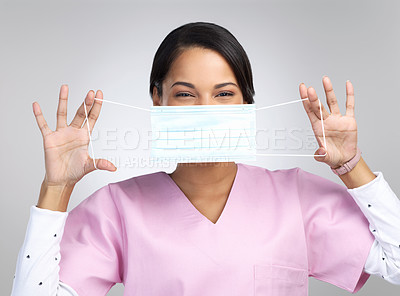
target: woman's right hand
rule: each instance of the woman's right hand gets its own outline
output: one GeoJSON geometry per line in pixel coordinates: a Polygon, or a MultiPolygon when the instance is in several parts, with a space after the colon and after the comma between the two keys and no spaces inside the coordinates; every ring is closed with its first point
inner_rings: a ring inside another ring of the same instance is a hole
{"type": "Polygon", "coordinates": [[[104,159],[95,159],[96,167],[94,165],[93,160],[89,155],[88,150],[89,138],[84,106],[86,105],[90,130],[91,133],[101,110],[103,95],[99,89],[96,93],[96,100],[94,100],[94,91],[89,91],[84,102],[78,109],[75,116],[69,125],[67,125],[67,111],[68,89],[68,85],[62,85],[60,90],[59,101],[57,112],[57,123],[56,130],[52,131],[48,126],[37,101],[33,103],[33,111],[38,125],[42,134],[45,158],[45,176],[42,186],[41,199],[44,193],[49,190],[49,187],[62,189],[63,188],[73,188],[76,183],[86,174],[96,169],[112,171],[116,171],[116,167],[110,162],[104,159]]]}

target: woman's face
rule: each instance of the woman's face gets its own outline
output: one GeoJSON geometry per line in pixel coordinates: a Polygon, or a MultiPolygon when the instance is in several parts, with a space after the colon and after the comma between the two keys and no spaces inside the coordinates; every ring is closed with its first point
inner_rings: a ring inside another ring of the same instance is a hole
{"type": "Polygon", "coordinates": [[[242,93],[239,87],[234,74],[229,65],[221,55],[217,52],[212,50],[197,47],[184,50],[172,64],[168,74],[162,85],[163,93],[162,98],[158,97],[155,86],[153,90],[153,105],[167,105],[171,106],[176,105],[205,105],[228,104],[240,104],[244,103],[242,93]]]}

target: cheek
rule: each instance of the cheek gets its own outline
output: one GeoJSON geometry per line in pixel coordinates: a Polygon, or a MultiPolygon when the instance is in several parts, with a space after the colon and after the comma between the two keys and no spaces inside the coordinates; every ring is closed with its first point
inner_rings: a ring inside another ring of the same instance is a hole
{"type": "Polygon", "coordinates": [[[190,101],[185,102],[185,101],[180,100],[172,96],[173,97],[167,97],[163,98],[163,102],[160,104],[163,106],[174,106],[185,105],[190,104],[190,101]]]}
{"type": "Polygon", "coordinates": [[[235,101],[235,103],[242,104],[248,103],[244,100],[244,98],[241,93],[240,95],[236,96],[235,101]]]}

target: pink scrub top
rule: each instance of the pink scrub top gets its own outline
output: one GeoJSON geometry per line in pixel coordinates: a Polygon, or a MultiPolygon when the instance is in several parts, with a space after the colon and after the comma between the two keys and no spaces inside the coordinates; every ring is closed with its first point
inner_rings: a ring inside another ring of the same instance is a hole
{"type": "Polygon", "coordinates": [[[308,277],[310,276],[337,286],[350,292],[358,292],[370,275],[362,271],[374,239],[367,220],[344,186],[298,168],[271,171],[264,168],[239,163],[237,173],[223,212],[215,224],[202,215],[191,203],[167,173],[161,171],[132,178],[105,186],[95,192],[69,213],[61,245],[60,280],[75,289],[79,296],[105,295],[114,284],[121,282],[125,285],[124,295],[148,296],[159,295],[188,295],[192,296],[217,295],[242,296],[246,295],[291,296],[308,296],[308,277]]]}

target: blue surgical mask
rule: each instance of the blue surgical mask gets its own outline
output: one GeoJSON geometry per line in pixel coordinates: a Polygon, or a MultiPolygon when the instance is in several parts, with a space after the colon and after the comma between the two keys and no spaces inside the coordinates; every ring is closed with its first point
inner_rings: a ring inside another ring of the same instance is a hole
{"type": "MultiPolygon", "coordinates": [[[[101,101],[150,112],[151,113],[152,135],[152,143],[151,154],[152,160],[163,160],[175,162],[216,162],[256,160],[256,156],[266,156],[317,157],[323,157],[327,155],[301,154],[276,154],[256,153],[256,120],[255,111],[269,109],[309,99],[305,98],[258,108],[253,104],[217,105],[167,106],[152,106],[151,109],[130,105],[109,100],[101,101]]],[[[91,129],[88,121],[87,127],[92,160],[96,169],[96,161],[91,136],[91,129]]],[[[321,126],[323,141],[323,147],[327,148],[324,127],[324,121],[321,121],[321,126]]],[[[322,106],[319,100],[320,119],[322,116],[322,106]]],[[[88,112],[85,105],[86,122],[88,118],[88,112]]]]}
{"type": "Polygon", "coordinates": [[[256,118],[255,113],[256,109],[254,104],[235,104],[233,105],[201,105],[179,106],[151,106],[151,113],[152,138],[151,157],[156,161],[160,161],[164,160],[176,162],[216,162],[256,160],[256,143],[255,139],[256,131],[256,118]]]}

